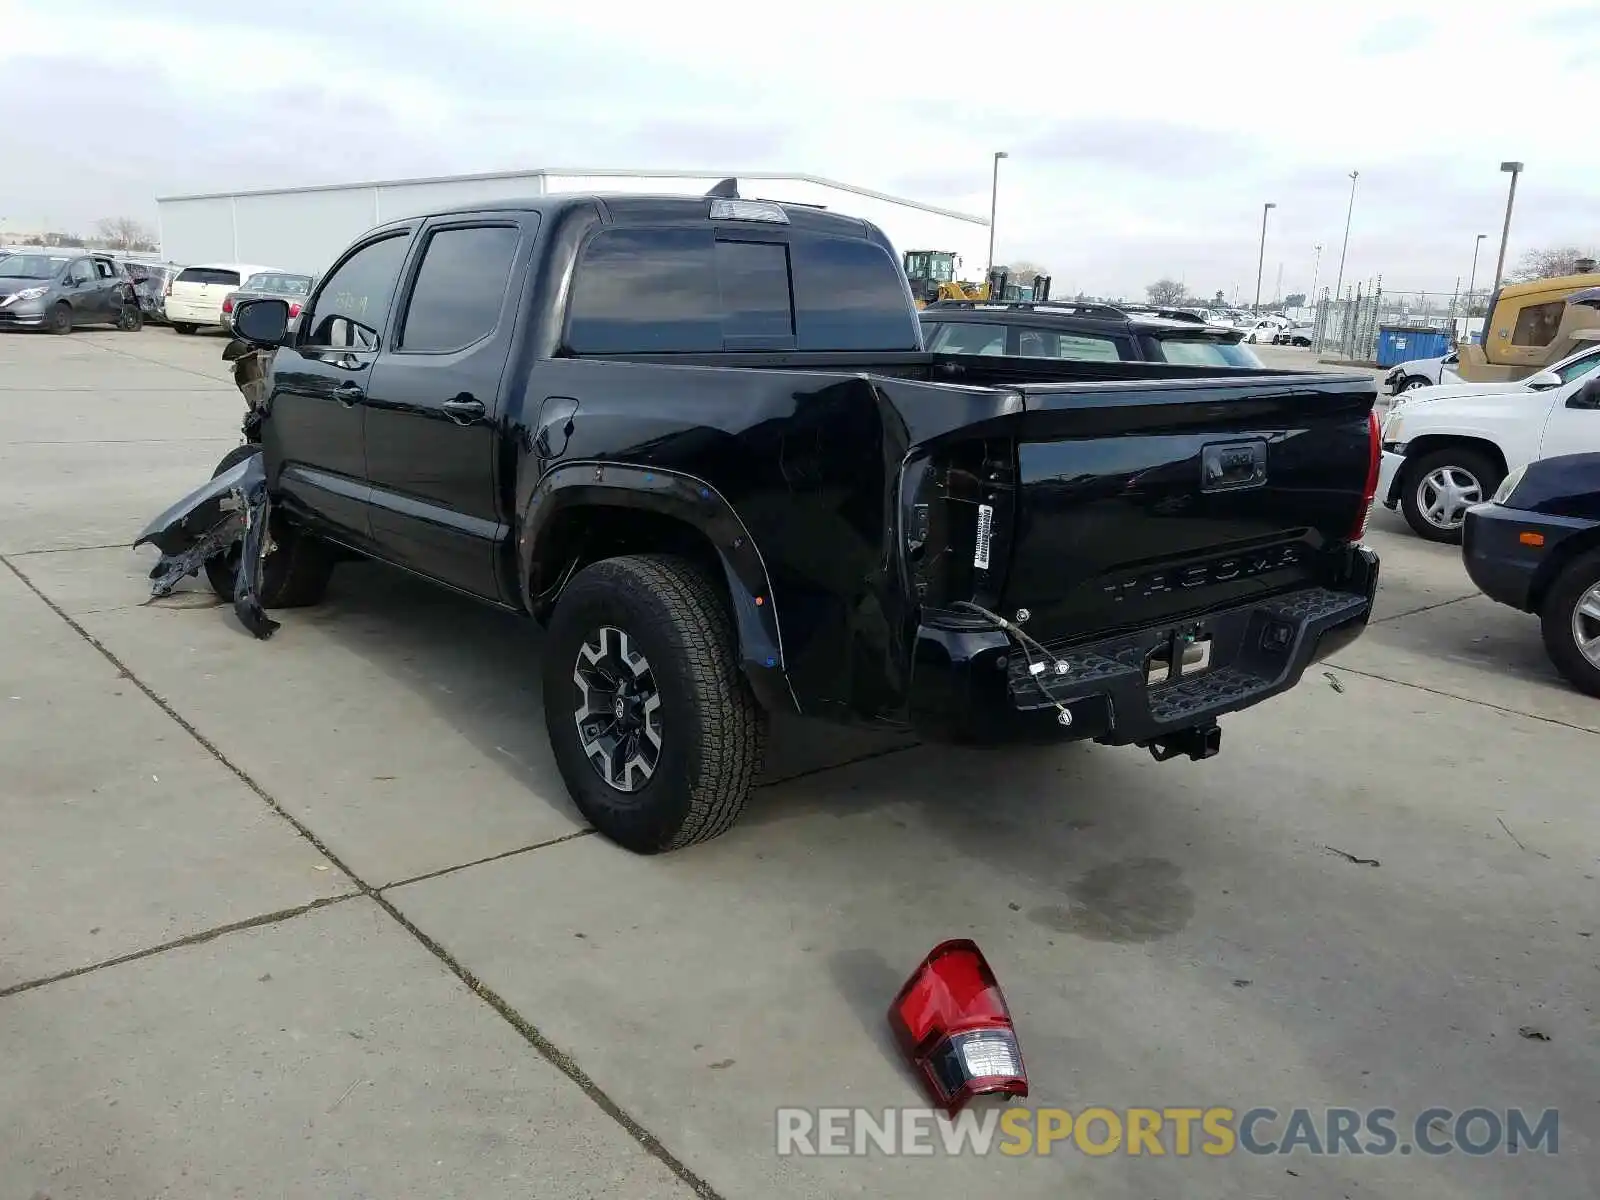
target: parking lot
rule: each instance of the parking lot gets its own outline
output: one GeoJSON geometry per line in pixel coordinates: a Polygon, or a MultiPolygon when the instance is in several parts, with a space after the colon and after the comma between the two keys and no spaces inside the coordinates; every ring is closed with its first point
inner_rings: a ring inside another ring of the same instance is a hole
{"type": "MultiPolygon", "coordinates": [[[[286,612],[272,641],[251,640],[197,579],[166,600],[148,601],[153,552],[127,548],[147,521],[205,477],[237,438],[242,408],[216,338],[152,330],[0,337],[0,1046],[0,1172],[5,1196],[730,1197],[1593,1196],[1600,1103],[1600,804],[1600,704],[1563,685],[1541,650],[1537,622],[1476,595],[1454,549],[1422,543],[1381,510],[1370,540],[1384,558],[1378,619],[1363,638],[1284,697],[1224,720],[1223,754],[1199,765],[1091,745],[990,754],[794,723],[777,727],[765,785],[729,836],[667,857],[637,858],[586,832],[555,774],[539,709],[537,628],[371,564],[341,566],[323,606],[286,612]],[[883,1013],[919,957],[946,937],[975,937],[993,962],[1013,1009],[1037,1105],[1395,1108],[1560,1109],[1558,1155],[1087,1157],[778,1157],[773,1126],[778,1107],[922,1105],[922,1093],[895,1051],[883,1013]]],[[[1312,364],[1309,352],[1265,349],[1272,363],[1312,364]]]]}

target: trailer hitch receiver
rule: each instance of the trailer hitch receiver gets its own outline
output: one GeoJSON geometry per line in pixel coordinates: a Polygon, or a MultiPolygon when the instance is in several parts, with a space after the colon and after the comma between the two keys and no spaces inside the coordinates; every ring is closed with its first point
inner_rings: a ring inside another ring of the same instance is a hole
{"type": "Polygon", "coordinates": [[[1192,727],[1143,743],[1156,761],[1163,762],[1186,753],[1191,760],[1198,761],[1215,756],[1220,752],[1221,729],[1215,721],[1192,727]]]}

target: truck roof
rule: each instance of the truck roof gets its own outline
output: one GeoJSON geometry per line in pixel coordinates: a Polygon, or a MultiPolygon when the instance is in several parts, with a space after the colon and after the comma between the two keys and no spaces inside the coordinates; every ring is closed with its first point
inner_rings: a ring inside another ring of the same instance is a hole
{"type": "MultiPolygon", "coordinates": [[[[673,194],[594,193],[566,193],[450,206],[387,221],[375,229],[399,228],[418,220],[459,214],[502,211],[535,212],[552,219],[582,208],[598,204],[607,222],[622,224],[696,224],[710,220],[711,197],[673,194]]],[[[739,199],[777,205],[783,209],[789,224],[777,227],[840,237],[867,238],[870,226],[862,219],[830,212],[820,207],[751,196],[739,199]]],[[[727,223],[743,228],[772,226],[762,221],[731,221],[727,223]]]]}

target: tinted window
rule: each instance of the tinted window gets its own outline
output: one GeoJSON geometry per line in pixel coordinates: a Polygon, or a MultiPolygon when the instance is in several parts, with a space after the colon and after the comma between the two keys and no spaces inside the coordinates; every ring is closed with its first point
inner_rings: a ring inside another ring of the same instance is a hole
{"type": "Polygon", "coordinates": [[[1119,361],[1121,357],[1116,339],[1089,334],[1040,329],[1024,329],[1019,332],[1018,354],[1025,357],[1047,358],[1078,361],[1119,361]]]}
{"type": "Polygon", "coordinates": [[[1006,328],[1000,325],[968,323],[942,323],[925,327],[927,350],[954,354],[1005,355],[1006,328]]]}
{"type": "Polygon", "coordinates": [[[239,286],[240,276],[237,271],[224,269],[201,267],[190,267],[183,270],[177,277],[176,283],[217,284],[233,287],[239,286]]]}
{"type": "Polygon", "coordinates": [[[430,236],[410,297],[399,342],[400,349],[418,352],[448,352],[464,348],[493,332],[498,322],[520,232],[514,227],[479,227],[436,231],[430,236]]]}
{"type": "Polygon", "coordinates": [[[797,239],[793,247],[793,277],[798,347],[803,350],[907,350],[920,348],[920,328],[905,285],[900,266],[883,248],[869,241],[826,237],[797,239]]]}
{"type": "Polygon", "coordinates": [[[408,236],[403,233],[366,245],[345,261],[328,277],[316,298],[305,344],[344,347],[370,348],[384,327],[395,286],[408,244],[408,236]]]}
{"type": "Polygon", "coordinates": [[[793,333],[793,311],[791,297],[788,247],[780,243],[718,241],[715,246],[717,271],[723,310],[723,333],[725,345],[734,348],[738,340],[792,339],[793,333]]]}
{"type": "Polygon", "coordinates": [[[1587,374],[1600,365],[1600,350],[1581,358],[1570,360],[1556,370],[1564,382],[1569,383],[1587,374]]]}
{"type": "Polygon", "coordinates": [[[1519,313],[1511,339],[1513,345],[1534,347],[1548,345],[1555,337],[1560,324],[1565,306],[1565,300],[1526,307],[1519,313]]]}
{"type": "Polygon", "coordinates": [[[661,230],[613,229],[598,234],[583,251],[574,280],[569,310],[568,345],[579,353],[713,352],[722,350],[721,302],[710,229],[661,230]]]}
{"type": "Polygon", "coordinates": [[[107,279],[115,278],[117,273],[110,261],[98,259],[94,261],[94,267],[98,278],[107,279]]]}

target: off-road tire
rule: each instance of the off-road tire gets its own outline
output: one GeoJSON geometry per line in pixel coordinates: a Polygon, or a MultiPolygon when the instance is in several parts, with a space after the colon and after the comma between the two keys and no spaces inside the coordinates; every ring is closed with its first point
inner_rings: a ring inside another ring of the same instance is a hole
{"type": "Polygon", "coordinates": [[[52,307],[46,326],[50,333],[56,335],[66,335],[72,332],[74,325],[74,314],[70,304],[65,301],[59,301],[52,307]]]}
{"type": "Polygon", "coordinates": [[[580,571],[566,587],[552,615],[542,657],[543,699],[546,723],[558,768],[580,812],[597,830],[629,850],[647,855],[712,839],[730,829],[743,809],[763,763],[767,721],[740,670],[733,623],[718,586],[702,568],[685,559],[660,554],[604,559],[580,571]],[[579,653],[595,630],[607,626],[623,631],[649,662],[661,705],[661,751],[652,775],[633,792],[620,792],[605,781],[585,754],[575,718],[578,690],[573,677],[579,653]]]}
{"type": "MultiPolygon", "coordinates": [[[[274,547],[263,563],[259,600],[264,608],[285,608],[306,607],[319,603],[325,594],[337,558],[331,546],[293,526],[279,511],[273,511],[268,521],[274,547]]],[[[234,600],[241,545],[237,542],[228,553],[212,557],[203,564],[208,582],[216,595],[228,603],[234,600]]],[[[229,452],[213,471],[213,479],[261,450],[258,445],[244,444],[229,452]]]]}
{"type": "Polygon", "coordinates": [[[1600,698],[1600,669],[1586,659],[1579,649],[1573,631],[1573,612],[1581,597],[1600,582],[1600,550],[1592,550],[1566,566],[1548,590],[1540,612],[1543,639],[1548,656],[1563,676],[1578,689],[1600,698]]]}
{"type": "Polygon", "coordinates": [[[1406,521],[1417,535],[1427,540],[1445,544],[1461,543],[1464,524],[1451,529],[1442,529],[1427,521],[1418,502],[1418,494],[1422,481],[1433,472],[1445,466],[1457,467],[1477,479],[1482,501],[1489,501],[1504,477],[1503,469],[1485,454],[1465,446],[1446,446],[1405,464],[1401,485],[1401,508],[1406,521]]]}
{"type": "Polygon", "coordinates": [[[198,326],[192,323],[184,322],[172,322],[171,326],[175,332],[181,335],[193,335],[197,330],[198,326]]]}

